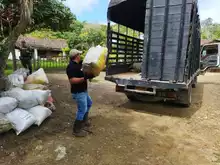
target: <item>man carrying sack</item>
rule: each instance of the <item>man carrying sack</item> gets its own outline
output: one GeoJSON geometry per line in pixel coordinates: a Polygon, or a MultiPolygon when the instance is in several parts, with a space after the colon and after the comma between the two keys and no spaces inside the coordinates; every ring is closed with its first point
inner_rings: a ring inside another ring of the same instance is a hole
{"type": "Polygon", "coordinates": [[[92,105],[92,101],[90,96],[88,94],[87,87],[88,89],[87,80],[94,78],[93,77],[95,76],[83,73],[82,68],[82,61],[80,56],[82,52],[75,49],[72,49],[69,54],[70,60],[70,62],[66,69],[66,71],[69,81],[71,85],[71,91],[73,99],[76,100],[77,105],[77,109],[76,118],[73,127],[73,134],[77,137],[83,137],[87,136],[89,132],[88,129],[91,125],[88,120],[89,111],[92,105]]]}

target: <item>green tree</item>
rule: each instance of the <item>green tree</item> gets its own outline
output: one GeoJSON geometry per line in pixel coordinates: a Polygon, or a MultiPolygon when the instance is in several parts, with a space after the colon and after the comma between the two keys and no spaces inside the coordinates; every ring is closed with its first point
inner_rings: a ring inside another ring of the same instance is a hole
{"type": "Polygon", "coordinates": [[[202,39],[208,39],[212,40],[215,39],[219,39],[220,37],[220,24],[216,23],[213,22],[213,19],[209,18],[201,22],[201,28],[202,26],[201,33],[202,31],[201,35],[202,39]]]}
{"type": "Polygon", "coordinates": [[[69,29],[71,24],[72,24],[73,20],[76,20],[76,16],[72,14],[69,8],[64,5],[61,1],[57,0],[35,0],[34,6],[34,10],[32,18],[33,18],[33,22],[31,28],[30,26],[30,30],[33,30],[43,28],[49,28],[53,30],[54,31],[65,31],[69,29]]]}
{"type": "Polygon", "coordinates": [[[85,51],[89,49],[92,46],[100,45],[105,46],[106,44],[106,27],[104,26],[100,26],[102,27],[97,29],[91,28],[83,28],[80,32],[80,34],[75,34],[77,33],[72,32],[69,34],[69,38],[68,40],[69,46],[70,48],[74,48],[79,49],[85,51]]]}
{"type": "Polygon", "coordinates": [[[15,43],[18,37],[28,31],[29,32],[37,29],[44,28],[49,28],[55,31],[64,31],[68,29],[73,21],[77,18],[71,13],[69,8],[65,6],[61,1],[57,0],[19,0],[21,1],[13,0],[0,0],[0,14],[1,12],[0,18],[3,23],[1,24],[0,43],[0,65],[1,67],[0,72],[0,76],[2,75],[6,62],[8,56],[10,51],[13,51],[15,43]]]}

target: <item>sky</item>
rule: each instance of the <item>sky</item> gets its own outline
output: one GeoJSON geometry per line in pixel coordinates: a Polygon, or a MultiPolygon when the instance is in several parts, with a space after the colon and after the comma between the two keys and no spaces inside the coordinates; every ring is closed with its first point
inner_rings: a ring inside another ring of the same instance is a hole
{"type": "MultiPolygon", "coordinates": [[[[66,0],[65,4],[69,7],[71,8],[71,10],[77,17],[80,21],[86,21],[90,23],[94,23],[105,24],[107,19],[106,20],[107,14],[107,9],[109,1],[110,0],[66,0]]],[[[220,0],[198,0],[199,4],[200,17],[202,21],[203,20],[210,17],[211,19],[212,17],[214,21],[220,23],[220,0]]]]}

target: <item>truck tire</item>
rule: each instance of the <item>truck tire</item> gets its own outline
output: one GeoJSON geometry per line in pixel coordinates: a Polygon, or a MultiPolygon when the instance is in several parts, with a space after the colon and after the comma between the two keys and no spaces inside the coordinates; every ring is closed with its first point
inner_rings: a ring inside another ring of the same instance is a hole
{"type": "Polygon", "coordinates": [[[196,76],[193,82],[192,87],[192,88],[196,88],[197,82],[197,78],[196,76]]]}
{"type": "Polygon", "coordinates": [[[190,85],[188,89],[184,90],[182,90],[179,92],[179,96],[178,103],[183,106],[187,108],[188,106],[189,108],[192,102],[192,85],[190,85]]]}

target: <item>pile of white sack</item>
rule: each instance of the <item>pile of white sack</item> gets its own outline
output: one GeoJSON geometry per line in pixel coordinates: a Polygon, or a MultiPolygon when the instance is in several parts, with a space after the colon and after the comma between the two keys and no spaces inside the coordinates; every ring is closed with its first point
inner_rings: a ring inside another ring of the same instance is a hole
{"type": "Polygon", "coordinates": [[[26,130],[33,125],[40,126],[44,120],[51,116],[53,110],[55,110],[55,106],[53,104],[53,100],[51,96],[51,91],[46,87],[49,82],[47,76],[42,68],[32,74],[28,76],[28,70],[23,68],[16,71],[12,74],[8,76],[10,84],[10,90],[6,91],[0,93],[0,134],[8,131],[14,129],[18,135],[26,130]]]}

